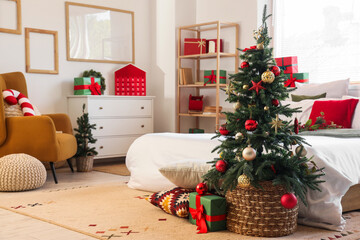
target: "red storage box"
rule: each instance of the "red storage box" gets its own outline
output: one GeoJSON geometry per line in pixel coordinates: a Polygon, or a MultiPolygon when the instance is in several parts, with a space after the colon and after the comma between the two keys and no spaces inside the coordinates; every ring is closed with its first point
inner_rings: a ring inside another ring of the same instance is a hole
{"type": "Polygon", "coordinates": [[[192,111],[202,111],[203,107],[203,96],[192,96],[190,93],[189,98],[189,110],[192,111]]]}
{"type": "Polygon", "coordinates": [[[206,54],[206,39],[196,38],[185,38],[184,41],[184,55],[189,55],[202,54],[206,54]]]}
{"type": "Polygon", "coordinates": [[[146,72],[143,70],[137,67],[132,64],[129,64],[124,67],[116,71],[115,72],[115,95],[138,96],[146,96],[146,72]]]}

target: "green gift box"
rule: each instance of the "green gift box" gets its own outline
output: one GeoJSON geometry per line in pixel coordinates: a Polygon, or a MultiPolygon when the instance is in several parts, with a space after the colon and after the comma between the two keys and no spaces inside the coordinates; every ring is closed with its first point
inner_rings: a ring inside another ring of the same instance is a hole
{"type": "Polygon", "coordinates": [[[189,133],[204,133],[204,129],[192,128],[190,128],[189,131],[189,133]]]}
{"type": "Polygon", "coordinates": [[[295,82],[302,83],[309,83],[309,73],[292,73],[288,74],[285,74],[287,79],[284,83],[285,87],[296,87],[295,82]]]}
{"type": "Polygon", "coordinates": [[[195,191],[189,194],[189,212],[190,210],[189,219],[190,223],[197,224],[197,220],[193,218],[197,216],[200,210],[203,209],[203,213],[208,231],[213,231],[226,230],[226,198],[211,194],[198,195],[195,191]]]}
{"type": "Polygon", "coordinates": [[[79,78],[74,78],[74,95],[101,95],[101,80],[100,78],[88,77],[81,77],[79,78]]]}
{"type": "MultiPolygon", "coordinates": [[[[216,82],[216,70],[204,70],[204,87],[207,84],[215,84],[216,82]]],[[[224,70],[219,70],[220,74],[220,84],[226,84],[226,71],[224,70]]]]}

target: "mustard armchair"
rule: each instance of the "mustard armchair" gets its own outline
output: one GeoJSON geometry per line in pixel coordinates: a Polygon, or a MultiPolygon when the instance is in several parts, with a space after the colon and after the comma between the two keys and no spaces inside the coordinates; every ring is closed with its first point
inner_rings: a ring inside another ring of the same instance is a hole
{"type": "MultiPolygon", "coordinates": [[[[5,118],[4,111],[4,101],[1,94],[0,101],[0,157],[10,154],[17,153],[26,153],[44,162],[49,162],[51,168],[55,183],[58,183],[54,165],[55,162],[67,160],[72,173],[73,169],[70,158],[74,156],[77,150],[77,145],[76,140],[72,133],[72,127],[69,117],[65,114],[50,114],[38,116],[14,117],[5,118]],[[62,133],[56,133],[56,131],[62,131],[62,133]]],[[[28,96],[26,82],[24,75],[20,72],[13,72],[11,73],[0,74],[0,90],[10,89],[14,89],[28,96]]]]}

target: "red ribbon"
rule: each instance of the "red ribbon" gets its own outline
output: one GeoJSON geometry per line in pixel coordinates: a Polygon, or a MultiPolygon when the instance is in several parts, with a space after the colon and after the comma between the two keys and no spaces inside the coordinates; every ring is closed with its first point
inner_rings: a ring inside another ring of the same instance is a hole
{"type": "Polygon", "coordinates": [[[289,79],[284,83],[285,87],[296,87],[295,82],[304,83],[308,81],[308,79],[297,79],[294,77],[293,76],[292,72],[290,75],[290,79],[289,79]]]}
{"type": "Polygon", "coordinates": [[[248,50],[252,50],[257,49],[256,45],[252,46],[249,47],[251,48],[246,48],[242,51],[245,52],[248,50]]]}
{"type": "MultiPolygon", "coordinates": [[[[210,84],[216,83],[216,76],[213,69],[212,71],[211,69],[211,75],[203,77],[206,78],[210,79],[204,83],[204,85],[205,87],[207,83],[208,84],[210,80],[210,84]]],[[[226,77],[222,76],[218,77],[221,79],[226,79],[226,77]]]]}
{"type": "Polygon", "coordinates": [[[95,81],[94,77],[89,78],[91,79],[91,84],[89,85],[80,85],[74,86],[74,90],[82,90],[89,89],[91,91],[91,95],[101,95],[101,86],[96,82],[95,81]]]}
{"type": "Polygon", "coordinates": [[[206,194],[200,195],[196,195],[196,209],[190,208],[189,209],[192,218],[196,220],[197,230],[199,230],[199,232],[197,232],[197,234],[202,233],[207,233],[208,231],[206,223],[206,221],[210,222],[221,221],[226,219],[226,214],[213,216],[206,215],[205,212],[204,206],[201,203],[201,197],[204,196],[209,195],[213,195],[208,193],[206,194]]]}

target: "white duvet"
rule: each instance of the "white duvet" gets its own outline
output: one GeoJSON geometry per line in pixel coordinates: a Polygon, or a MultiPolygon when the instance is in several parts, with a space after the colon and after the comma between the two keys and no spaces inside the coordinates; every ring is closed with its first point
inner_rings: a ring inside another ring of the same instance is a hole
{"type": "MultiPolygon", "coordinates": [[[[300,204],[299,223],[307,225],[321,227],[333,230],[341,231],[345,225],[345,221],[342,217],[341,197],[346,193],[350,186],[360,183],[360,138],[341,138],[317,136],[304,136],[305,140],[313,146],[307,148],[307,157],[315,156],[313,159],[319,167],[325,167],[325,175],[323,178],[326,182],[321,184],[322,192],[314,191],[308,191],[307,198],[309,206],[307,208],[300,204]]],[[[208,162],[219,155],[216,153],[211,153],[215,146],[219,145],[218,139],[210,140],[213,134],[187,134],[165,133],[160,133],[156,134],[148,134],[139,138],[131,145],[126,158],[126,165],[131,173],[131,175],[128,186],[132,188],[146,190],[154,192],[166,189],[175,186],[170,182],[157,170],[160,168],[171,163],[183,162],[185,160],[195,159],[202,162],[208,162]]]]}

